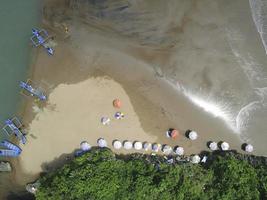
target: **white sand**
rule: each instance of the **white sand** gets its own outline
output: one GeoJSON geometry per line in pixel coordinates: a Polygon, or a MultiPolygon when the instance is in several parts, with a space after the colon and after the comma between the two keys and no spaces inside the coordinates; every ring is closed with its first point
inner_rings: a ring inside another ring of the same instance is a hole
{"type": "Polygon", "coordinates": [[[107,140],[110,148],[113,139],[125,140],[154,141],[156,136],[146,134],[140,125],[138,117],[134,111],[132,106],[130,100],[121,86],[114,81],[106,78],[91,78],[87,80],[76,84],[66,85],[68,84],[60,84],[49,96],[49,101],[47,106],[37,114],[29,126],[29,135],[34,135],[35,138],[28,136],[28,144],[23,147],[23,151],[20,157],[22,170],[26,173],[35,174],[41,172],[43,163],[52,161],[65,153],[70,153],[79,147],[80,142],[84,140],[88,141],[92,145],[96,145],[96,141],[99,137],[103,137],[107,140]],[[119,97],[123,103],[122,111],[126,114],[124,120],[117,120],[113,117],[116,110],[112,105],[112,100],[119,97]],[[100,123],[101,116],[107,116],[111,118],[111,125],[105,126],[100,123]]]}

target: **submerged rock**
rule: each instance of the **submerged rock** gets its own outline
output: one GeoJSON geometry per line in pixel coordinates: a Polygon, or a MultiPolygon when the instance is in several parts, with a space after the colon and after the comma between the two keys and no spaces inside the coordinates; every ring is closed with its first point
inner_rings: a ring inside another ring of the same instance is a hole
{"type": "Polygon", "coordinates": [[[10,163],[8,162],[1,161],[0,164],[0,172],[11,172],[12,170],[10,163]]]}

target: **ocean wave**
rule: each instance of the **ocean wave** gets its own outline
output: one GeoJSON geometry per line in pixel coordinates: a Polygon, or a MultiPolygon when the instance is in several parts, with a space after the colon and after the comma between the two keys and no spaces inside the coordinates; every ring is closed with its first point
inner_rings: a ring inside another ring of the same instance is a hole
{"type": "Polygon", "coordinates": [[[239,133],[245,132],[248,127],[250,118],[252,114],[253,111],[255,111],[261,107],[260,105],[260,101],[255,101],[251,102],[245,106],[241,108],[236,117],[236,127],[239,133]]]}
{"type": "Polygon", "coordinates": [[[246,75],[251,85],[255,85],[257,82],[261,81],[266,80],[266,78],[262,72],[262,67],[249,52],[243,53],[241,53],[238,47],[238,43],[245,43],[245,38],[243,38],[242,34],[237,31],[232,29],[232,31],[228,28],[225,29],[227,36],[228,40],[228,44],[239,65],[243,71],[246,75]]]}
{"type": "Polygon", "coordinates": [[[263,105],[266,106],[267,106],[266,97],[267,99],[267,87],[263,87],[265,88],[255,88],[255,91],[257,95],[262,99],[260,100],[263,105]]]}
{"type": "Polygon", "coordinates": [[[259,32],[263,45],[265,49],[266,55],[267,53],[267,2],[262,0],[249,0],[249,2],[251,9],[252,17],[255,24],[258,32],[259,32]]]}
{"type": "Polygon", "coordinates": [[[235,117],[232,113],[232,112],[231,108],[229,104],[225,102],[223,103],[222,101],[214,99],[215,98],[210,95],[204,96],[197,95],[196,93],[192,92],[187,89],[181,84],[178,81],[170,79],[165,79],[172,87],[180,93],[182,94],[188,99],[195,105],[202,109],[206,112],[211,114],[213,117],[222,119],[230,129],[234,132],[238,134],[241,133],[236,129],[235,117]]]}
{"type": "Polygon", "coordinates": [[[254,126],[251,123],[251,119],[256,115],[259,110],[267,109],[267,87],[261,88],[256,88],[254,92],[256,100],[248,103],[236,112],[234,110],[230,103],[224,102],[221,100],[215,99],[210,95],[199,95],[191,91],[184,86],[176,80],[165,78],[164,79],[177,91],[182,94],[196,106],[202,108],[205,112],[209,113],[216,118],[219,118],[224,121],[229,128],[235,133],[240,135],[242,139],[249,142],[249,137],[246,137],[249,126],[254,126]]]}

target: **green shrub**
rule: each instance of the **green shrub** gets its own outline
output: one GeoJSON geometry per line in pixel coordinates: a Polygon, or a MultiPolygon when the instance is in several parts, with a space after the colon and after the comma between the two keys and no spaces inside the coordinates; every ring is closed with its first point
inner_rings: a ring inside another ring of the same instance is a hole
{"type": "MultiPolygon", "coordinates": [[[[222,199],[220,200],[233,199],[266,199],[267,183],[267,173],[266,166],[262,166],[255,168],[246,162],[238,159],[232,156],[216,156],[214,160],[207,166],[198,165],[189,163],[170,165],[163,162],[157,162],[149,161],[139,156],[133,156],[127,159],[121,158],[115,158],[115,155],[108,149],[95,149],[75,159],[71,163],[67,164],[61,168],[40,178],[41,185],[36,195],[36,200],[84,200],[114,200],[152,200],[156,199],[165,200],[170,200],[174,199],[183,200],[191,200],[222,199]]],[[[162,160],[161,156],[156,158],[162,160]]]]}

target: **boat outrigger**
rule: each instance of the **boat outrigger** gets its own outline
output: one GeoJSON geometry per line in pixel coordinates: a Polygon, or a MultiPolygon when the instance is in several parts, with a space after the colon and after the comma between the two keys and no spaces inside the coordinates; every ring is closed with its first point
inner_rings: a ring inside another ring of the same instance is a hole
{"type": "Polygon", "coordinates": [[[21,81],[19,85],[20,85],[20,86],[24,91],[23,90],[23,95],[24,94],[26,93],[24,92],[25,91],[29,94],[34,97],[37,97],[39,100],[44,101],[48,98],[46,96],[43,92],[41,88],[37,88],[33,87],[31,81],[29,80],[26,81],[28,82],[21,81]]]}
{"type": "Polygon", "coordinates": [[[20,129],[22,126],[22,125],[18,118],[16,117],[15,117],[11,119],[7,119],[5,122],[5,127],[4,125],[3,129],[7,135],[11,135],[14,134],[19,140],[22,144],[25,144],[26,143],[26,139],[25,134],[22,133],[20,129]]]}
{"type": "Polygon", "coordinates": [[[49,46],[47,43],[50,38],[51,38],[47,32],[46,30],[42,29],[40,30],[36,29],[32,29],[32,32],[33,36],[32,34],[31,40],[34,46],[36,47],[40,46],[40,45],[44,47],[49,55],[53,55],[54,54],[54,50],[50,47],[49,46]]]}

